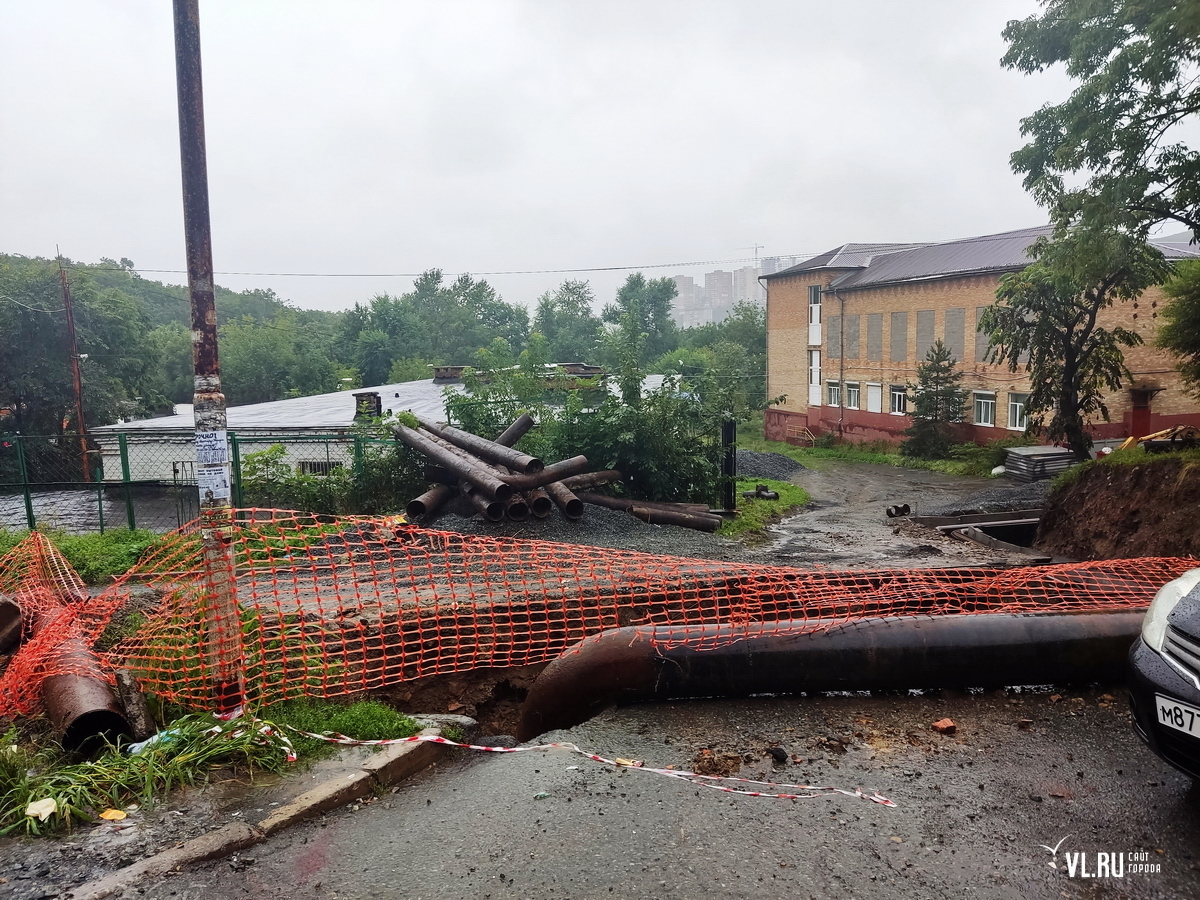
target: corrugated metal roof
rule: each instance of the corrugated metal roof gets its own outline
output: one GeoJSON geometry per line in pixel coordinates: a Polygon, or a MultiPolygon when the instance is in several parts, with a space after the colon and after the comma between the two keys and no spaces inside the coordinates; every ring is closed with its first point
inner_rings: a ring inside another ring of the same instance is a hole
{"type": "MultiPolygon", "coordinates": [[[[379,392],[384,413],[406,411],[437,421],[446,421],[444,390],[466,392],[463,384],[424,380],[356,389],[291,399],[230,407],[226,410],[228,431],[279,434],[298,431],[317,433],[334,432],[349,428],[353,424],[356,407],[355,394],[379,392]]],[[[118,434],[195,433],[194,414],[188,413],[136,421],[89,429],[98,436],[118,434]]],[[[647,375],[643,382],[643,393],[661,388],[665,375],[647,375]]],[[[616,382],[609,382],[609,390],[618,394],[616,382]]]]}
{"type": "MultiPolygon", "coordinates": [[[[464,391],[462,384],[435,383],[432,378],[417,381],[348,390],[312,396],[231,407],[227,411],[228,430],[241,432],[264,431],[279,433],[298,430],[314,432],[335,431],[348,428],[352,425],[356,408],[354,394],[373,391],[380,393],[382,409],[386,412],[408,410],[418,415],[441,421],[445,419],[444,390],[464,391]]],[[[195,432],[194,417],[191,413],[136,421],[90,429],[99,434],[111,433],[195,432]]]]}
{"type": "Polygon", "coordinates": [[[978,272],[1018,271],[1031,263],[1027,251],[1037,238],[1052,233],[1052,226],[1044,226],[931,244],[878,257],[868,266],[834,281],[833,285],[838,288],[852,288],[978,272]]]}
{"type": "Polygon", "coordinates": [[[769,279],[822,268],[856,268],[868,265],[873,258],[881,254],[923,246],[921,243],[847,243],[783,270],[762,277],[769,279]]]}
{"type": "MultiPolygon", "coordinates": [[[[1054,231],[1050,225],[980,236],[927,245],[875,256],[865,267],[834,280],[832,286],[839,289],[850,289],[967,274],[1018,271],[1032,263],[1027,251],[1039,237],[1051,235],[1054,231]]],[[[1200,246],[1151,241],[1169,259],[1200,257],[1200,246]]]]}

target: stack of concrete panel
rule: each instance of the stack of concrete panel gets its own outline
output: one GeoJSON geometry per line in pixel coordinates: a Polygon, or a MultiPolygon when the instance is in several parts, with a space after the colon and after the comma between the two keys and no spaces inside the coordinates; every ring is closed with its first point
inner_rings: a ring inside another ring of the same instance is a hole
{"type": "Polygon", "coordinates": [[[1072,467],[1077,461],[1071,450],[1051,446],[1014,447],[1008,450],[1005,462],[1005,474],[1019,481],[1030,482],[1050,478],[1072,467]]]}

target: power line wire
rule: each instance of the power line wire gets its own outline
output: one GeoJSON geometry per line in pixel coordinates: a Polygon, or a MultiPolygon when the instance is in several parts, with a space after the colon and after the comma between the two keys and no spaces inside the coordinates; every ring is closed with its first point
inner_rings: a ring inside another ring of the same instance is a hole
{"type": "MultiPolygon", "coordinates": [[[[505,276],[547,274],[580,274],[592,272],[628,271],[643,269],[684,268],[697,266],[755,262],[753,257],[721,259],[636,265],[622,265],[570,268],[442,273],[450,277],[466,274],[476,276],[505,276]]],[[[215,275],[251,277],[309,277],[332,278],[391,278],[395,277],[418,278],[426,272],[374,273],[352,272],[348,273],[294,272],[255,272],[219,271],[215,275]]],[[[186,270],[177,269],[139,268],[135,271],[159,274],[185,274],[186,270]]],[[[120,267],[91,266],[84,264],[78,268],[106,271],[129,271],[120,267]]],[[[787,253],[780,256],[789,257],[809,257],[816,254],[787,253]]]]}

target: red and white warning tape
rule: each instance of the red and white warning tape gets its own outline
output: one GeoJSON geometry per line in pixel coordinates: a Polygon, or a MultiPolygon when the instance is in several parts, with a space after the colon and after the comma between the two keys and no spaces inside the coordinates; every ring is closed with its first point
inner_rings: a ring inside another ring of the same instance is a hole
{"type": "Polygon", "coordinates": [[[665,776],[723,792],[755,797],[792,800],[813,798],[838,794],[867,800],[894,809],[897,804],[876,792],[867,794],[860,789],[850,790],[829,786],[805,785],[769,782],[730,776],[710,776],[682,770],[647,767],[641,761],[619,758],[611,759],[589,752],[570,742],[558,742],[522,747],[497,747],[460,743],[438,735],[417,735],[405,738],[377,740],[357,740],[335,733],[315,734],[284,726],[301,735],[338,744],[358,746],[377,746],[424,742],[436,743],[484,752],[509,753],[536,751],[566,750],[602,764],[665,776]],[[730,786],[731,784],[754,785],[776,789],[795,789],[790,791],[778,790],[767,791],[746,789],[730,786]]]}

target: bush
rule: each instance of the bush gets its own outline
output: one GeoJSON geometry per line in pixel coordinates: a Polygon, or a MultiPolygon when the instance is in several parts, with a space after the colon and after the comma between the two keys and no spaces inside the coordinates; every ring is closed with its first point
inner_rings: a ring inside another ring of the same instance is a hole
{"type": "Polygon", "coordinates": [[[581,383],[549,368],[540,355],[540,342],[531,340],[529,348],[515,360],[501,341],[477,356],[478,367],[464,372],[463,380],[470,393],[448,397],[447,405],[454,420],[473,433],[491,437],[503,430],[523,409],[530,412],[541,426],[521,439],[517,447],[549,462],[585,454],[594,469],[617,468],[624,474],[623,489],[638,499],[716,501],[721,487],[721,423],[746,416],[744,386],[705,375],[688,378],[669,376],[658,389],[642,394],[645,372],[630,359],[616,380],[621,397],[600,383],[581,383]]]}
{"type": "MultiPolygon", "coordinates": [[[[102,533],[75,535],[52,531],[43,532],[59,550],[85,583],[94,585],[107,583],[134,566],[145,551],[159,540],[159,536],[147,530],[110,529],[102,533]]],[[[29,534],[28,530],[12,531],[0,530],[0,556],[6,554],[29,534]]]]}
{"type": "Polygon", "coordinates": [[[412,497],[424,490],[420,461],[415,452],[391,438],[380,438],[384,423],[363,427],[364,433],[356,435],[352,451],[354,458],[350,465],[333,464],[324,475],[295,472],[287,460],[288,452],[284,444],[275,444],[264,450],[243,454],[241,467],[241,504],[248,506],[263,506],[291,509],[320,514],[375,514],[401,511],[412,497]]]}

